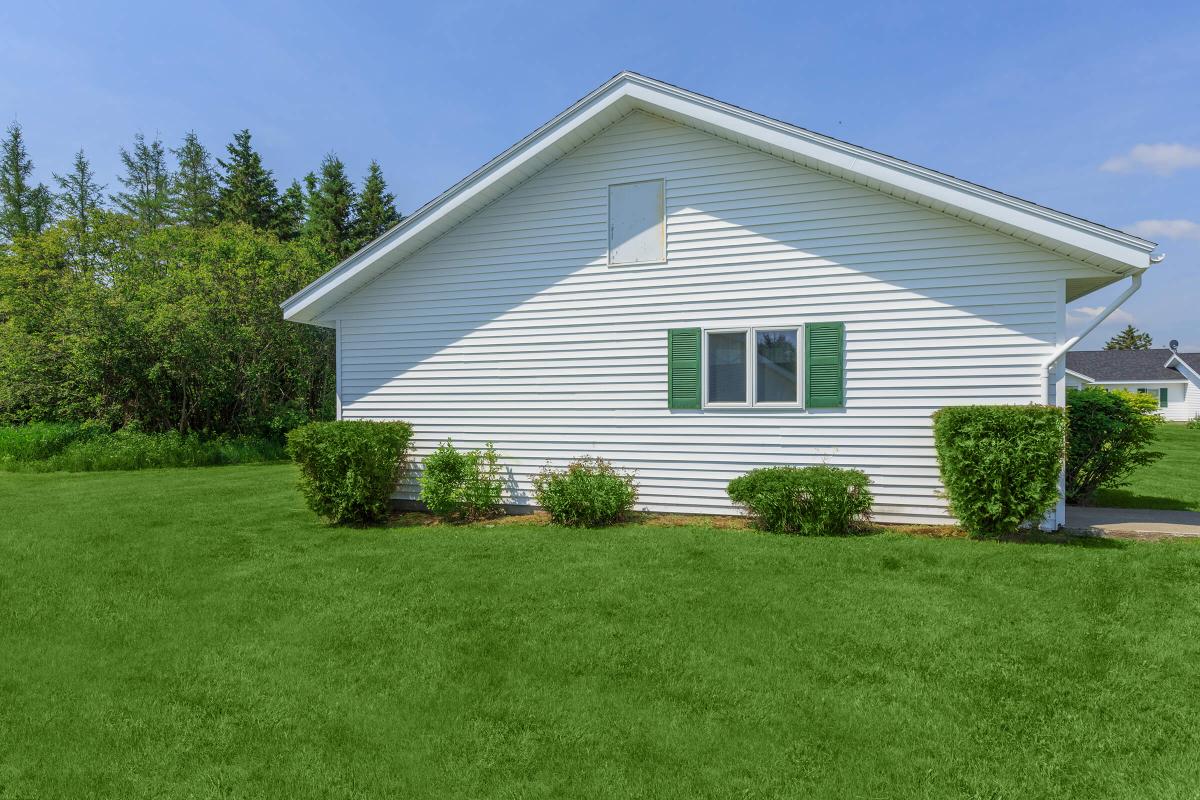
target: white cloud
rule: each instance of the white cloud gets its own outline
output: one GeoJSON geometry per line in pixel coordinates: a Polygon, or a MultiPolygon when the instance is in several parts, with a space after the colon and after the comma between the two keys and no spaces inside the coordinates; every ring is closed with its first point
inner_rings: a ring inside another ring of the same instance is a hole
{"type": "Polygon", "coordinates": [[[1190,168],[1200,168],[1200,149],[1177,143],[1136,144],[1128,153],[1110,158],[1099,167],[1103,171],[1120,173],[1149,172],[1167,177],[1177,171],[1190,168]]]}
{"type": "MultiPolygon", "coordinates": [[[[1069,330],[1078,331],[1104,310],[1104,306],[1082,306],[1067,310],[1067,322],[1069,330]]],[[[1110,314],[1100,327],[1106,329],[1115,325],[1129,325],[1135,322],[1134,316],[1124,309],[1118,308],[1110,314]]]]}
{"type": "Polygon", "coordinates": [[[1126,227],[1126,231],[1140,237],[1155,241],[1160,238],[1177,239],[1195,239],[1200,240],[1200,223],[1185,219],[1163,220],[1141,220],[1126,227]]]}

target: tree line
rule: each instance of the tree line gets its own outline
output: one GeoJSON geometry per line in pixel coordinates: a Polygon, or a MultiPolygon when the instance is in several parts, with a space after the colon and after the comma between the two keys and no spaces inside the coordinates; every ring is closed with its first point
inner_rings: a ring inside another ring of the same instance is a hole
{"type": "Polygon", "coordinates": [[[21,126],[13,123],[0,144],[0,425],[37,421],[92,421],[101,426],[187,433],[277,435],[301,422],[332,415],[334,377],[332,336],[329,331],[283,322],[277,304],[402,219],[378,162],[373,161],[358,188],[336,155],[327,155],[317,169],[282,189],[254,146],[249,129],[236,132],[220,156],[214,156],[192,131],[173,149],[140,134],[120,154],[122,171],[112,191],[98,182],[85,152],[77,151],[68,172],[52,175],[52,184],[36,181],[21,126]]]}

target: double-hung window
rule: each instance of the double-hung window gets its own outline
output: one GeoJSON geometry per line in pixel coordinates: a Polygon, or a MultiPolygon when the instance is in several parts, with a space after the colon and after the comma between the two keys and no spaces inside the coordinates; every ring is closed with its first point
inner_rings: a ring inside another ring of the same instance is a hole
{"type": "Polygon", "coordinates": [[[802,398],[802,383],[800,345],[803,336],[801,326],[773,328],[716,329],[704,331],[705,406],[798,405],[802,398]]]}

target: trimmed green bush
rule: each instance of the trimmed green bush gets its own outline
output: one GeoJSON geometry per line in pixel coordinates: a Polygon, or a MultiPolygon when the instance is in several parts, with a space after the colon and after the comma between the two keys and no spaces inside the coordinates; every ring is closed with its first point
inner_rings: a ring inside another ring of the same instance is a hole
{"type": "Polygon", "coordinates": [[[552,521],[559,524],[578,527],[598,527],[622,520],[632,510],[638,495],[634,473],[619,471],[603,458],[584,456],[570,463],[565,470],[557,471],[547,466],[533,480],[535,496],[539,505],[550,514],[552,521]]]}
{"type": "Polygon", "coordinates": [[[785,466],[755,469],[731,481],[726,489],[730,497],[736,503],[746,508],[759,527],[769,531],[797,533],[808,535],[844,535],[868,521],[873,500],[867,475],[861,471],[827,466],[794,467],[785,466]]]}
{"type": "Polygon", "coordinates": [[[933,430],[940,471],[951,511],[967,531],[976,537],[1014,534],[1024,523],[1038,521],[1057,503],[1059,474],[1063,464],[1065,423],[1063,409],[1052,406],[976,405],[943,408],[933,414],[933,430]]]}
{"type": "Polygon", "coordinates": [[[1149,450],[1156,438],[1156,429],[1163,421],[1153,395],[1116,391],[1111,392],[1097,388],[1068,390],[1067,399],[1069,429],[1067,467],[1067,497],[1069,502],[1087,504],[1099,488],[1114,488],[1127,484],[1125,478],[1137,468],[1162,458],[1162,453],[1149,450]]]}
{"type": "Polygon", "coordinates": [[[461,452],[455,449],[451,440],[448,439],[424,459],[420,479],[420,499],[431,513],[450,521],[466,521],[498,515],[502,510],[500,502],[503,489],[497,455],[491,442],[487,443],[485,449],[461,452]]]}
{"type": "Polygon", "coordinates": [[[400,478],[412,432],[410,424],[403,422],[347,421],[311,422],[288,433],[287,451],[300,468],[300,486],[309,508],[336,523],[371,523],[386,519],[390,509],[390,498],[400,478]]]}

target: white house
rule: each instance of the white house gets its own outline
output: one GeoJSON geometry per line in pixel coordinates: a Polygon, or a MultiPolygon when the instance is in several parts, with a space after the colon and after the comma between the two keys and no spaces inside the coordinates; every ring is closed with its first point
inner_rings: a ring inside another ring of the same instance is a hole
{"type": "MultiPolygon", "coordinates": [[[[726,482],[759,465],[826,463],[863,469],[872,478],[878,520],[908,522],[946,522],[931,434],[931,412],[950,404],[1063,402],[1066,303],[1127,277],[1137,289],[1154,243],[632,73],[618,74],[282,304],[287,319],[336,329],[338,414],[345,419],[402,419],[413,423],[418,458],[447,437],[468,448],[492,440],[511,472],[511,503],[531,503],[530,476],[544,465],[591,453],[637,471],[644,508],[676,512],[731,513],[726,482]]],[[[414,497],[412,482],[399,486],[398,499],[414,497]]]]}
{"type": "Polygon", "coordinates": [[[1150,394],[1157,400],[1161,415],[1168,420],[1187,421],[1200,416],[1200,353],[1181,353],[1174,349],[1151,349],[1140,351],[1116,350],[1088,351],[1072,351],[1067,354],[1067,388],[1094,386],[1110,390],[1119,389],[1150,394]]]}

